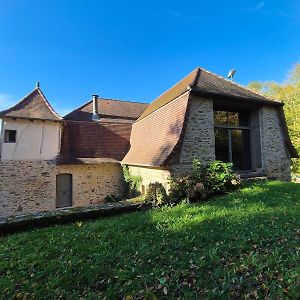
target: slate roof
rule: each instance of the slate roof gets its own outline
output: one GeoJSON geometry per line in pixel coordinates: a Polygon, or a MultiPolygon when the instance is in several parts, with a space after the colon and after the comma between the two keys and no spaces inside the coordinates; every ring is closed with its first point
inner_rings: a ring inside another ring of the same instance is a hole
{"type": "MultiPolygon", "coordinates": [[[[142,113],[146,109],[148,105],[147,103],[132,102],[126,101],[116,100],[112,99],[98,98],[98,110],[100,118],[106,121],[123,122],[134,122],[142,113]]],[[[87,121],[91,121],[92,119],[93,104],[91,100],[85,104],[63,117],[66,120],[87,121]]]]}
{"type": "Polygon", "coordinates": [[[61,117],[57,114],[51,106],[39,87],[37,87],[26,96],[18,103],[14,106],[10,108],[0,112],[0,117],[24,118],[31,119],[49,120],[54,121],[60,121],[61,117]]]}
{"type": "Polygon", "coordinates": [[[191,90],[191,92],[200,94],[204,96],[209,96],[211,97],[216,96],[255,102],[259,102],[272,105],[282,105],[280,101],[271,100],[251,90],[241,86],[236,83],[201,68],[197,68],[168,90],[153,101],[145,110],[138,119],[137,122],[156,110],[170,102],[188,90],[191,90]]]}

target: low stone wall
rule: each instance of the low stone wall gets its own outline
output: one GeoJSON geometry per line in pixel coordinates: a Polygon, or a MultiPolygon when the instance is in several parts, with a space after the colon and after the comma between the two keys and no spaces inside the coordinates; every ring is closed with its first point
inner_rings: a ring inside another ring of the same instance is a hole
{"type": "Polygon", "coordinates": [[[62,173],[68,173],[72,174],[73,182],[73,206],[83,206],[102,203],[106,195],[113,194],[117,196],[121,196],[124,187],[121,166],[116,163],[108,163],[97,165],[56,165],[55,161],[0,161],[0,216],[16,214],[27,212],[35,212],[56,209],[56,175],[62,173]]]}
{"type": "Polygon", "coordinates": [[[291,172],[290,168],[291,162],[289,155],[285,146],[282,133],[277,111],[275,107],[270,107],[264,106],[260,111],[260,125],[261,135],[262,157],[263,170],[266,172],[267,176],[271,178],[273,177],[281,180],[290,181],[291,179],[291,172]]]}

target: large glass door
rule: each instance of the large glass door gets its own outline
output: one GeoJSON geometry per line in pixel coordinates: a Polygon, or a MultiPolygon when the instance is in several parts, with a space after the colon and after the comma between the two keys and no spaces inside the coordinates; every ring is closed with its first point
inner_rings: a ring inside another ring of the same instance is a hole
{"type": "Polygon", "coordinates": [[[215,123],[215,153],[216,159],[225,162],[232,162],[234,170],[251,170],[251,158],[250,135],[250,129],[247,116],[245,113],[222,111],[214,111],[215,123]]]}

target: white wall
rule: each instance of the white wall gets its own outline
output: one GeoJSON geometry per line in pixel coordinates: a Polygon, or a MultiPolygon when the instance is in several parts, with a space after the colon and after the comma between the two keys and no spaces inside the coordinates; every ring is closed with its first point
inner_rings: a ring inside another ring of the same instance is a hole
{"type": "Polygon", "coordinates": [[[5,130],[16,130],[17,132],[16,143],[4,143],[4,138],[2,135],[2,148],[1,159],[2,161],[9,160],[52,160],[58,155],[60,148],[60,141],[61,125],[57,122],[33,120],[35,121],[18,119],[16,120],[5,120],[3,123],[3,135],[5,130]]]}

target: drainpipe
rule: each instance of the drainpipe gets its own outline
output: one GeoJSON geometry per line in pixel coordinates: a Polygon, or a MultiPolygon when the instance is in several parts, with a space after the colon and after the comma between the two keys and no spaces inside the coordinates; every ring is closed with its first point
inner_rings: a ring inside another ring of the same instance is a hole
{"type": "Polygon", "coordinates": [[[100,96],[96,95],[92,95],[93,103],[93,109],[92,120],[95,121],[99,121],[98,103],[98,97],[100,96]]]}

